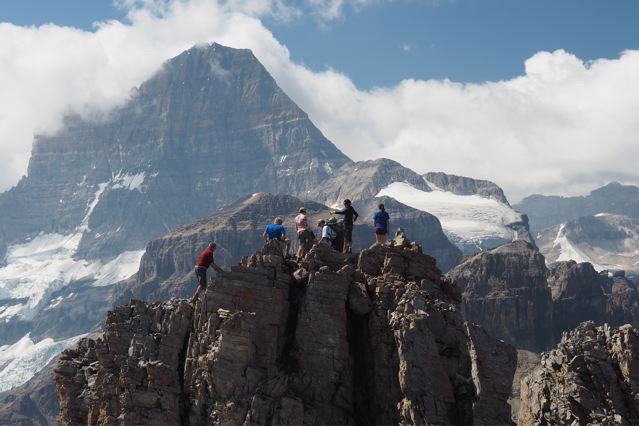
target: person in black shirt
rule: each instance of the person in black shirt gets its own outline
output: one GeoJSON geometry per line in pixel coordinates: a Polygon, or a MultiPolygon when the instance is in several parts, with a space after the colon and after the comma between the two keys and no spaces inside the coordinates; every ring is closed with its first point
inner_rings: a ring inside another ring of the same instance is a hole
{"type": "Polygon", "coordinates": [[[343,203],[344,205],[344,209],[336,211],[331,211],[331,215],[332,214],[344,215],[344,221],[345,231],[343,251],[345,253],[350,253],[352,250],[352,236],[353,226],[356,221],[358,217],[358,214],[352,206],[350,199],[345,199],[343,203]]]}

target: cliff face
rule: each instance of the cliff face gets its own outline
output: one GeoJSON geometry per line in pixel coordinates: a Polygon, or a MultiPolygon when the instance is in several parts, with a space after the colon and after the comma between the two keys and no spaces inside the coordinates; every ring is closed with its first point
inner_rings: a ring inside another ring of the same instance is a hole
{"type": "Polygon", "coordinates": [[[517,241],[488,252],[484,252],[468,258],[448,274],[462,291],[463,301],[462,305],[464,314],[467,319],[482,325],[492,334],[513,344],[518,348],[539,352],[549,348],[560,339],[564,332],[572,329],[584,321],[591,320],[598,324],[608,323],[614,326],[630,323],[636,325],[639,318],[639,294],[636,284],[620,272],[611,277],[596,271],[590,263],[560,262],[547,269],[544,258],[535,247],[523,241],[517,241]]]}
{"type": "Polygon", "coordinates": [[[516,358],[514,348],[489,336],[481,328],[464,322],[458,307],[460,295],[454,286],[443,279],[432,258],[406,241],[394,247],[376,245],[358,255],[344,255],[318,245],[299,264],[282,258],[275,241],[228,272],[219,274],[195,308],[183,299],[151,304],[134,301],[107,314],[104,336],[95,340],[85,339],[62,355],[56,370],[56,392],[61,402],[60,424],[127,424],[366,424],[501,424],[510,422],[508,399],[516,358]]]}
{"type": "Polygon", "coordinates": [[[450,277],[462,291],[464,316],[467,320],[481,324],[492,334],[514,344],[519,348],[537,351],[552,344],[552,301],[551,292],[546,282],[547,272],[543,256],[529,244],[523,241],[517,241],[488,252],[483,252],[467,259],[450,273],[450,277]]]}
{"type": "Polygon", "coordinates": [[[521,407],[519,417],[519,425],[595,424],[608,425],[626,425],[639,423],[639,366],[637,362],[639,355],[639,337],[637,330],[628,325],[618,329],[607,327],[595,327],[592,322],[585,322],[574,330],[565,334],[557,347],[542,356],[540,365],[522,381],[521,392],[521,407]]]}

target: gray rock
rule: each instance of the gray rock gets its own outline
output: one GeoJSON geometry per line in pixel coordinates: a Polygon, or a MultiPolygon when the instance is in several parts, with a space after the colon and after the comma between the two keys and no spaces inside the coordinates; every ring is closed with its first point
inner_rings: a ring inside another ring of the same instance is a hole
{"type": "Polygon", "coordinates": [[[629,326],[624,326],[617,329],[606,326],[596,328],[592,322],[585,322],[574,330],[565,334],[556,348],[542,355],[540,365],[529,375],[522,380],[521,391],[521,406],[519,417],[519,425],[542,424],[579,424],[622,425],[636,424],[639,420],[639,377],[637,360],[639,353],[639,337],[636,330],[629,326]]]}
{"type": "Polygon", "coordinates": [[[355,259],[316,245],[301,263],[286,261],[269,247],[246,258],[230,272],[220,273],[195,309],[183,299],[151,304],[134,301],[109,313],[103,338],[82,340],[76,348],[64,351],[56,368],[56,392],[60,400],[60,424],[126,424],[355,424],[500,424],[510,416],[508,397],[516,360],[515,349],[462,320],[452,283],[444,281],[432,258],[422,253],[418,245],[408,244],[395,247],[378,245],[369,250],[382,258],[377,269],[364,272],[355,265],[366,265],[367,251],[355,259]],[[307,286],[294,283],[293,273],[303,267],[311,272],[307,286]]]}
{"type": "Polygon", "coordinates": [[[485,198],[492,198],[506,205],[510,205],[503,191],[499,186],[492,182],[484,180],[480,180],[461,176],[452,175],[441,172],[430,172],[423,175],[427,181],[440,188],[458,195],[479,195],[485,198]]]}

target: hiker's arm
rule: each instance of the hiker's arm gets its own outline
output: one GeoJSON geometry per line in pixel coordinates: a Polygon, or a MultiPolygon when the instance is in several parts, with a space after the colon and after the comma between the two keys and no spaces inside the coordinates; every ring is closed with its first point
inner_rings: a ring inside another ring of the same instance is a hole
{"type": "Polygon", "coordinates": [[[265,230],[262,236],[265,243],[269,242],[268,241],[267,236],[268,235],[266,231],[265,230]]]}
{"type": "Polygon", "coordinates": [[[343,210],[334,210],[333,213],[335,214],[342,215],[346,214],[346,209],[341,209],[343,210]]]}
{"type": "Polygon", "coordinates": [[[214,262],[212,264],[213,269],[217,272],[220,273],[218,272],[223,272],[223,269],[220,267],[214,262]]]}
{"type": "Polygon", "coordinates": [[[353,222],[356,222],[358,217],[359,217],[358,213],[353,209],[353,222]]]}

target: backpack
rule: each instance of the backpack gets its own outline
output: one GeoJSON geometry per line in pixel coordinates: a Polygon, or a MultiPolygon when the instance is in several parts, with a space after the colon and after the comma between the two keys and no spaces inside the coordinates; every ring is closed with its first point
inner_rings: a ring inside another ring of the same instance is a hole
{"type": "Polygon", "coordinates": [[[331,241],[331,245],[334,249],[338,251],[342,251],[344,242],[345,234],[345,226],[343,220],[337,220],[332,218],[327,222],[327,226],[328,226],[333,230],[336,236],[331,241]]]}

